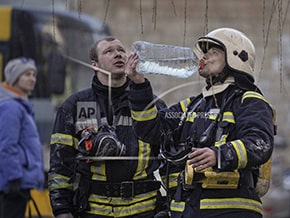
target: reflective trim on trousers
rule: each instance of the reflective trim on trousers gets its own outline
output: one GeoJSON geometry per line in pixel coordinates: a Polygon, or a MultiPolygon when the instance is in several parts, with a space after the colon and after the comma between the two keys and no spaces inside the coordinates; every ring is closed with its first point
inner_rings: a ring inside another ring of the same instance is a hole
{"type": "Polygon", "coordinates": [[[155,210],[157,194],[156,190],[148,193],[137,195],[132,199],[125,200],[120,198],[121,197],[109,197],[92,194],[89,199],[90,205],[91,210],[87,213],[105,216],[120,217],[125,217],[132,216],[132,215],[146,212],[155,210]]]}
{"type": "Polygon", "coordinates": [[[172,200],[170,204],[170,210],[172,211],[179,212],[183,212],[185,208],[185,202],[181,201],[177,202],[174,200],[172,200]]]}
{"type": "Polygon", "coordinates": [[[200,209],[241,209],[252,210],[261,214],[262,214],[262,204],[258,201],[250,199],[242,198],[220,198],[216,199],[202,199],[200,202],[200,209]]]}

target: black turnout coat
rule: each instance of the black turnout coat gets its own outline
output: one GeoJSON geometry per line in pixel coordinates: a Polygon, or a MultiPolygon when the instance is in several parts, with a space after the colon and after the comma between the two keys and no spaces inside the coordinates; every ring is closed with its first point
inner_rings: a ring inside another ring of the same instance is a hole
{"type": "MultiPolygon", "coordinates": [[[[188,143],[192,146],[201,147],[208,147],[215,151],[220,166],[217,165],[212,168],[216,172],[231,172],[238,171],[240,177],[238,187],[234,189],[220,188],[203,188],[199,182],[194,183],[188,188],[184,188],[183,170],[181,171],[178,182],[178,187],[170,207],[172,217],[194,217],[198,218],[215,217],[233,217],[239,214],[242,217],[262,217],[262,204],[255,187],[257,181],[259,170],[259,166],[268,161],[271,156],[273,148],[274,124],[273,125],[274,111],[268,101],[257,91],[253,91],[243,90],[233,83],[223,90],[213,95],[204,96],[203,94],[193,97],[188,98],[168,108],[158,111],[155,105],[148,106],[152,100],[152,89],[148,80],[143,84],[132,84],[129,95],[134,127],[139,137],[145,141],[149,142],[154,142],[161,141],[161,143],[166,144],[169,154],[173,149],[167,147],[174,146],[178,151],[178,146],[188,143]],[[209,136],[206,142],[201,143],[201,138],[213,122],[217,122],[214,134],[209,136]],[[180,130],[176,133],[183,113],[186,115],[180,130]],[[165,138],[170,139],[168,142],[164,142],[165,138]]],[[[179,155],[173,152],[172,156],[179,155]]],[[[185,169],[184,165],[180,168],[185,169]]]]}
{"type": "MultiPolygon", "coordinates": [[[[156,159],[159,152],[159,145],[155,143],[149,144],[139,139],[133,130],[132,121],[127,93],[126,89],[128,85],[129,81],[121,87],[111,89],[111,106],[109,103],[109,91],[108,87],[101,84],[95,75],[92,83],[92,87],[72,95],[67,100],[62,103],[58,109],[51,138],[51,146],[49,180],[48,185],[51,203],[54,215],[71,212],[74,213],[91,213],[99,216],[126,217],[146,212],[155,210],[157,194],[160,184],[156,182],[153,176],[153,172],[159,167],[159,163],[156,159]],[[93,127],[97,131],[104,125],[108,125],[114,128],[114,132],[118,141],[125,146],[125,152],[122,156],[136,157],[128,160],[79,161],[77,158],[81,156],[79,143],[82,138],[82,131],[89,127],[93,127]]],[[[157,103],[160,108],[165,106],[164,101],[158,100],[157,103]]]]}

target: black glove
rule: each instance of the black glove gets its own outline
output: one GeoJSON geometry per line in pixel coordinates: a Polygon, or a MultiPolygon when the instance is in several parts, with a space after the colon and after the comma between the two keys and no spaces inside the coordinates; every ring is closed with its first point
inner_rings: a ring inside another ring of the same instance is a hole
{"type": "Polygon", "coordinates": [[[20,191],[21,179],[14,179],[16,180],[12,180],[9,182],[8,193],[10,194],[14,194],[19,192],[20,191]]]}
{"type": "Polygon", "coordinates": [[[169,218],[170,217],[167,211],[161,211],[157,213],[154,217],[155,218],[169,218]]]}

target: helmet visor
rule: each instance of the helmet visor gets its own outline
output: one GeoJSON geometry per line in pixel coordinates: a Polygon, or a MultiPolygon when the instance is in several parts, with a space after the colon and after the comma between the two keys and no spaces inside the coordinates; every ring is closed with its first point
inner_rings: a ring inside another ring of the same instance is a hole
{"type": "Polygon", "coordinates": [[[223,43],[219,42],[218,40],[206,37],[202,37],[198,39],[197,44],[198,49],[204,53],[207,53],[208,50],[214,47],[222,50],[225,51],[225,49],[223,43]]]}

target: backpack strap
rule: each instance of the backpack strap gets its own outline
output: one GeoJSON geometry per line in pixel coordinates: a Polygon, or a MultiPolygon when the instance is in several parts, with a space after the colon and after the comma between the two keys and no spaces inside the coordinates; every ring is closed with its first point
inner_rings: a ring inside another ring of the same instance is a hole
{"type": "MultiPolygon", "coordinates": [[[[29,200],[32,202],[32,203],[37,213],[38,217],[38,218],[42,218],[42,216],[36,203],[36,202],[32,197],[31,195],[29,200]]],[[[32,218],[31,206],[28,202],[28,214],[29,218],[32,218]]]]}

